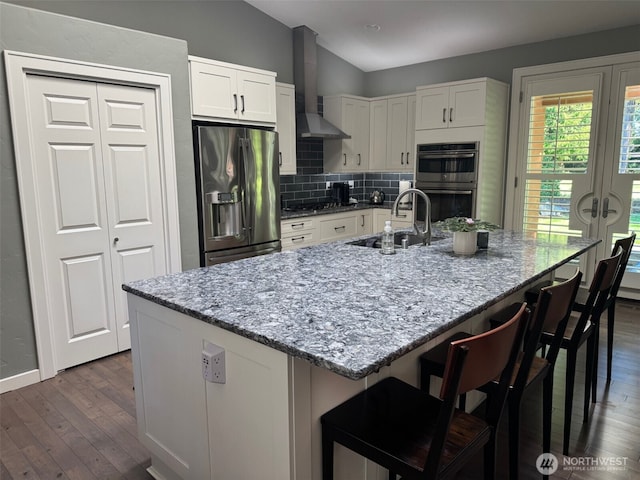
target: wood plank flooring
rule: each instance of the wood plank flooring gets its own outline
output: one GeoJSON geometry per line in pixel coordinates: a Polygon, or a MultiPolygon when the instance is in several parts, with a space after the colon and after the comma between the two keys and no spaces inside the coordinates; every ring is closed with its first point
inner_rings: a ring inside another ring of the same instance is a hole
{"type": "MultiPolygon", "coordinates": [[[[67,479],[90,480],[113,479],[148,480],[149,453],[137,440],[130,351],[69,369],[50,380],[0,395],[0,479],[67,479]]],[[[551,478],[578,480],[623,479],[640,480],[640,302],[619,301],[616,320],[612,382],[606,386],[606,327],[601,331],[598,396],[588,424],[582,424],[583,371],[578,372],[575,397],[570,452],[570,461],[579,462],[586,458],[612,458],[626,463],[618,470],[586,469],[574,464],[572,471],[562,466],[551,478]]],[[[541,391],[535,391],[524,401],[521,445],[521,479],[541,478],[535,467],[535,460],[541,452],[541,391]]],[[[561,453],[563,412],[564,356],[560,356],[556,370],[552,443],[552,450],[563,463],[561,453]]],[[[506,424],[505,420],[501,426],[498,456],[498,479],[507,479],[506,424]]],[[[482,479],[482,458],[478,458],[460,473],[458,478],[471,480],[482,479]]],[[[578,367],[584,368],[583,356],[578,367]]]]}

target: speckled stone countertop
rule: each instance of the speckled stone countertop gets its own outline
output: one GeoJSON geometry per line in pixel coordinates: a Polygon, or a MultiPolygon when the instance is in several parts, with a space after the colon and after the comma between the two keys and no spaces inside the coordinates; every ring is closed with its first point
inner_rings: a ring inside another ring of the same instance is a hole
{"type": "Polygon", "coordinates": [[[525,237],[517,233],[498,231],[490,233],[489,248],[470,256],[457,256],[452,251],[452,239],[448,237],[427,247],[413,246],[389,256],[381,255],[378,249],[357,246],[341,241],[241,260],[125,284],[123,290],[190,316],[231,331],[352,379],[363,378],[493,304],[531,283],[597,244],[597,240],[573,239],[570,245],[551,244],[525,237]]]}
{"type": "MultiPolygon", "coordinates": [[[[323,215],[347,212],[358,210],[376,208],[387,209],[391,209],[393,204],[392,203],[386,204],[379,204],[360,203],[346,206],[340,206],[315,210],[291,210],[283,209],[281,212],[281,219],[284,220],[295,218],[323,215]]],[[[406,210],[404,207],[399,210],[406,210]]]]}

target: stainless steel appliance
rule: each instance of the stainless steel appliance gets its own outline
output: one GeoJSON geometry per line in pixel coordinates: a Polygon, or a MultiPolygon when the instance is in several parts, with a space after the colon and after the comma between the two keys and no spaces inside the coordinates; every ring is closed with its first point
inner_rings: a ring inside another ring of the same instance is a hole
{"type": "Polygon", "coordinates": [[[196,158],[200,259],[201,267],[281,250],[280,239],[279,178],[277,157],[278,147],[277,134],[272,131],[240,127],[211,125],[195,122],[193,128],[196,158]]]}
{"type": "MultiPolygon", "coordinates": [[[[478,155],[479,142],[468,142],[464,143],[428,144],[418,145],[415,187],[428,195],[431,201],[431,221],[436,221],[455,216],[473,217],[475,213],[477,189],[478,155]]],[[[417,206],[416,218],[422,218],[424,214],[424,205],[419,202],[417,206]]]]}

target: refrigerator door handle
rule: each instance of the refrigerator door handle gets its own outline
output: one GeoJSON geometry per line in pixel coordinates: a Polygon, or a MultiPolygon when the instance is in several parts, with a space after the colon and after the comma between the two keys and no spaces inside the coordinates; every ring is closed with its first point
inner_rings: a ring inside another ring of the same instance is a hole
{"type": "Polygon", "coordinates": [[[251,195],[247,195],[247,160],[249,156],[248,151],[248,146],[249,140],[246,138],[239,138],[240,152],[242,171],[242,180],[240,184],[242,185],[242,213],[243,217],[242,222],[243,228],[243,232],[248,233],[249,241],[252,242],[251,228],[247,228],[247,218],[249,218],[248,212],[251,211],[251,195]]]}

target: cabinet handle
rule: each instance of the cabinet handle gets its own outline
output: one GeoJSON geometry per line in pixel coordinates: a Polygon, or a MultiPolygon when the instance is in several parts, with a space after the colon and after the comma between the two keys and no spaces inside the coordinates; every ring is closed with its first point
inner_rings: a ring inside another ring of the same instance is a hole
{"type": "Polygon", "coordinates": [[[119,237],[114,237],[113,242],[114,245],[118,243],[119,241],[119,237]]]}
{"type": "MultiPolygon", "coordinates": [[[[592,200],[592,204],[591,209],[583,209],[584,214],[585,213],[590,212],[592,218],[596,218],[598,214],[598,202],[599,202],[598,198],[594,197],[592,200]]],[[[607,216],[604,213],[603,211],[603,216],[607,216]]],[[[606,199],[607,203],[608,205],[608,199],[606,199]]]]}
{"type": "Polygon", "coordinates": [[[404,165],[404,152],[401,152],[401,165],[404,165]]]}
{"type": "Polygon", "coordinates": [[[411,152],[407,152],[406,155],[406,165],[409,165],[409,153],[411,152]]]}
{"type": "Polygon", "coordinates": [[[360,166],[361,164],[361,154],[358,154],[358,161],[357,165],[360,166]]]}
{"type": "Polygon", "coordinates": [[[443,123],[446,123],[446,108],[443,108],[443,112],[442,119],[443,123]]]}
{"type": "Polygon", "coordinates": [[[347,157],[346,153],[342,155],[344,156],[343,166],[346,166],[347,164],[347,157]]]}
{"type": "Polygon", "coordinates": [[[292,243],[297,242],[299,242],[304,241],[305,237],[303,236],[299,236],[301,237],[292,237],[291,239],[292,243]]]}
{"type": "Polygon", "coordinates": [[[245,111],[245,102],[244,95],[242,95],[240,96],[242,105],[241,112],[242,113],[246,112],[245,111]]]}
{"type": "Polygon", "coordinates": [[[603,218],[607,218],[609,213],[617,213],[617,210],[608,208],[609,204],[609,199],[607,196],[603,201],[603,205],[602,216],[603,218]]]}
{"type": "Polygon", "coordinates": [[[282,166],[282,152],[279,152],[279,166],[282,166]]]}
{"type": "Polygon", "coordinates": [[[451,107],[449,113],[449,122],[453,122],[453,107],[451,107]]]}
{"type": "Polygon", "coordinates": [[[339,227],[334,227],[334,229],[337,233],[338,230],[342,230],[346,229],[346,226],[337,226],[339,227]]]}
{"type": "Polygon", "coordinates": [[[363,215],[361,215],[361,219],[362,219],[361,223],[361,227],[364,227],[365,225],[365,216],[363,215]]]}
{"type": "Polygon", "coordinates": [[[237,94],[233,94],[234,104],[234,113],[237,113],[238,109],[238,107],[237,94]]]}
{"type": "Polygon", "coordinates": [[[294,229],[299,229],[304,227],[304,222],[300,223],[291,224],[291,228],[294,229]]]}

